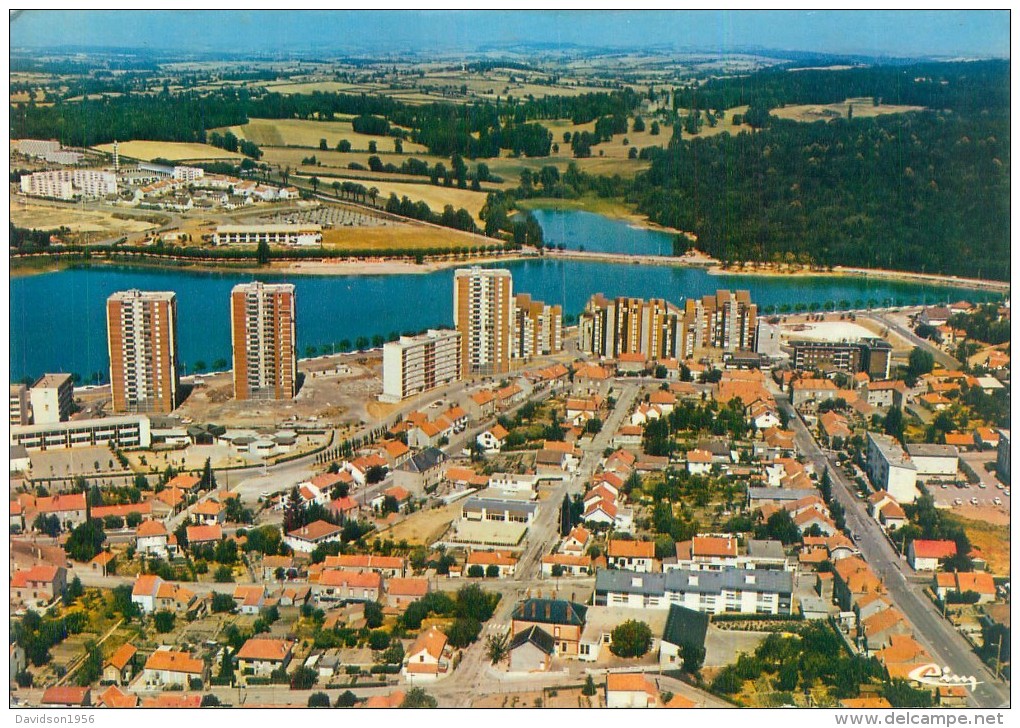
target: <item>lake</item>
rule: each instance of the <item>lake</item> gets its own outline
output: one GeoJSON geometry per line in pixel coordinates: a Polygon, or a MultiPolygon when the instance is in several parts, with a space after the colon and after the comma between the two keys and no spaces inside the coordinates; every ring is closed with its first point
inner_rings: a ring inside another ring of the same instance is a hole
{"type": "Polygon", "coordinates": [[[613,219],[595,213],[573,210],[538,209],[531,211],[542,228],[545,245],[551,246],[563,245],[566,249],[596,252],[667,256],[672,254],[674,234],[661,231],[637,227],[626,221],[613,219]]]}
{"type": "MultiPolygon", "coordinates": [[[[87,379],[96,372],[109,379],[104,301],[112,292],[133,288],[177,292],[179,353],[183,373],[198,360],[210,366],[218,359],[230,361],[229,291],[235,284],[255,280],[292,282],[296,285],[298,353],[307,355],[307,347],[336,346],[340,341],[452,325],[452,269],[417,275],[371,276],[328,276],[222,273],[97,266],[12,278],[10,282],[10,342],[11,382],[49,372],[72,372],[87,379]]],[[[953,287],[851,277],[798,277],[714,276],[701,269],[597,262],[535,259],[504,264],[512,271],[514,291],[530,293],[534,298],[563,305],[566,316],[576,316],[593,293],[602,292],[609,296],[662,297],[673,302],[714,292],[717,288],[748,289],[760,307],[845,301],[862,306],[868,301],[913,304],[944,302],[964,298],[971,301],[997,300],[997,294],[953,287]]]]}

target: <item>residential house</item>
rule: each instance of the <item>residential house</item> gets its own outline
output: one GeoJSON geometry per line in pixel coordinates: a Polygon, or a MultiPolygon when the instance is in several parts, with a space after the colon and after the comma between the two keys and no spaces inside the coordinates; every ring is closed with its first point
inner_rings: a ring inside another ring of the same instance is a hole
{"type": "Polygon", "coordinates": [[[939,598],[944,601],[950,593],[962,594],[968,592],[978,593],[978,604],[983,604],[995,601],[996,597],[996,586],[993,578],[990,574],[981,572],[957,572],[945,573],[941,572],[935,574],[935,582],[934,589],[939,598]]]}
{"type": "Polygon", "coordinates": [[[286,534],[284,542],[296,552],[310,553],[320,545],[331,542],[339,542],[342,528],[322,520],[318,520],[286,534]]]}
{"type": "Polygon", "coordinates": [[[168,544],[169,534],[161,521],[153,520],[146,520],[139,524],[135,530],[136,542],[136,553],[143,555],[149,555],[164,559],[168,558],[168,544]]]}
{"type": "Polygon", "coordinates": [[[484,389],[470,395],[465,405],[465,407],[474,419],[479,420],[483,420],[490,417],[494,414],[496,405],[496,395],[492,390],[484,389]]]}
{"type": "Polygon", "coordinates": [[[523,401],[525,397],[524,391],[518,384],[511,384],[498,390],[495,393],[498,408],[504,410],[523,401]]]}
{"type": "Polygon", "coordinates": [[[88,707],[92,706],[90,687],[60,686],[46,688],[40,699],[40,706],[46,708],[69,708],[88,707]]]}
{"type": "Polygon", "coordinates": [[[897,380],[886,380],[882,381],[870,382],[863,389],[863,399],[872,407],[881,408],[898,407],[902,408],[907,400],[908,395],[907,388],[904,382],[897,380]]]}
{"type": "Polygon", "coordinates": [[[393,484],[414,493],[428,492],[438,484],[442,477],[443,464],[446,459],[445,453],[440,449],[429,447],[415,454],[407,460],[393,472],[393,484]]]}
{"type": "Polygon", "coordinates": [[[861,621],[859,628],[859,635],[868,651],[874,652],[890,645],[892,635],[909,635],[913,632],[902,612],[894,607],[890,607],[872,615],[861,621]]]}
{"type": "Polygon", "coordinates": [[[223,531],[221,525],[195,525],[186,527],[186,537],[189,548],[193,549],[197,547],[208,545],[214,545],[223,539],[223,531]]]}
{"type": "MultiPolygon", "coordinates": [[[[350,474],[355,484],[363,487],[367,484],[368,472],[374,468],[387,468],[387,461],[375,453],[370,454],[358,457],[346,463],[345,468],[350,474]]],[[[424,448],[429,445],[423,445],[424,448]]]]}
{"type": "Polygon", "coordinates": [[[915,539],[908,544],[907,551],[908,564],[916,571],[935,571],[947,559],[957,555],[956,542],[948,540],[933,540],[915,539]]]}
{"type": "Polygon", "coordinates": [[[671,603],[659,647],[659,666],[664,669],[679,669],[683,662],[683,653],[686,648],[704,649],[710,616],[706,613],[671,603]]]}
{"type": "Polygon", "coordinates": [[[657,707],[659,703],[659,692],[653,680],[642,672],[619,673],[609,672],[606,677],[605,699],[607,708],[642,708],[657,707]]]}
{"type": "Polygon", "coordinates": [[[824,379],[802,378],[793,381],[791,387],[791,402],[794,406],[799,407],[809,402],[819,403],[823,401],[833,400],[840,396],[838,388],[832,380],[824,379]]]}
{"type": "Polygon", "coordinates": [[[509,433],[505,428],[498,424],[496,424],[480,433],[476,438],[478,445],[487,453],[491,453],[498,452],[502,447],[509,433]]]}
{"type": "Polygon", "coordinates": [[[576,555],[564,553],[554,553],[542,557],[542,576],[584,576],[593,573],[593,561],[590,556],[576,555]]]}
{"type": "Polygon", "coordinates": [[[55,515],[60,521],[62,528],[69,530],[84,523],[86,515],[86,498],[84,493],[70,493],[36,498],[35,507],[39,514],[46,516],[55,515]]]}
{"type": "Polygon", "coordinates": [[[713,458],[712,453],[706,450],[696,449],[692,449],[686,453],[686,468],[688,472],[693,475],[706,475],[711,473],[713,458]]]}
{"type": "Polygon", "coordinates": [[[137,695],[130,693],[125,693],[116,685],[110,685],[107,689],[100,693],[96,700],[96,706],[99,707],[115,709],[124,708],[134,708],[138,707],[139,699],[137,695]]]}
{"type": "Polygon", "coordinates": [[[273,672],[286,669],[293,656],[294,643],[289,640],[256,638],[249,638],[236,654],[238,663],[237,670],[240,674],[242,682],[249,677],[269,677],[273,672]]]}
{"type": "Polygon", "coordinates": [[[879,510],[878,521],[888,531],[892,531],[908,524],[909,522],[905,512],[899,504],[894,501],[890,501],[882,506],[879,510]]]}
{"type": "Polygon", "coordinates": [[[129,684],[134,675],[134,659],[138,651],[131,643],[124,643],[104,662],[102,677],[102,682],[119,686],[125,686],[129,684]]]}
{"type": "Polygon", "coordinates": [[[385,459],[390,470],[392,470],[400,466],[411,457],[411,451],[409,447],[399,440],[390,440],[383,443],[381,447],[381,455],[385,459]]]}
{"type": "Polygon", "coordinates": [[[559,552],[574,555],[580,555],[585,553],[590,543],[591,535],[589,531],[582,526],[580,525],[574,527],[561,543],[559,552]]]}
{"type": "Polygon", "coordinates": [[[26,570],[16,570],[12,575],[10,583],[10,599],[12,604],[38,605],[47,604],[63,594],[67,586],[67,571],[64,567],[44,564],[38,564],[26,570]]]}
{"type": "Polygon", "coordinates": [[[327,556],[324,563],[324,568],[340,568],[345,569],[368,570],[377,572],[387,579],[404,577],[406,572],[406,561],[403,557],[357,554],[342,554],[334,556],[327,556]]]}
{"type": "Polygon", "coordinates": [[[515,573],[518,560],[516,556],[508,552],[492,551],[479,551],[473,550],[468,553],[464,566],[467,574],[473,566],[479,566],[486,570],[491,566],[498,568],[500,578],[512,577],[515,573]]]}
{"type": "Polygon", "coordinates": [[[197,522],[202,525],[221,525],[225,522],[226,506],[223,504],[211,498],[207,498],[191,508],[191,514],[197,522]]]}
{"type": "Polygon", "coordinates": [[[866,562],[858,556],[852,556],[834,562],[833,576],[833,597],[843,611],[851,611],[857,599],[867,594],[885,594],[885,587],[866,562]]]}
{"type": "Polygon", "coordinates": [[[392,578],[387,581],[385,587],[385,606],[394,609],[403,610],[411,603],[424,597],[429,592],[429,581],[425,578],[413,578],[392,578]]]}
{"type": "Polygon", "coordinates": [[[189,688],[192,680],[206,681],[208,670],[203,660],[185,652],[176,651],[167,646],[162,646],[149,656],[145,663],[141,681],[148,690],[161,690],[175,686],[179,686],[184,689],[189,688]]]}
{"type": "Polygon", "coordinates": [[[650,541],[634,541],[611,539],[608,544],[607,555],[608,564],[611,568],[631,570],[640,573],[651,573],[655,567],[655,543],[650,541]]]}
{"type": "Polygon", "coordinates": [[[558,599],[529,598],[518,604],[511,616],[511,632],[515,635],[536,625],[551,637],[554,643],[554,655],[559,657],[576,658],[580,652],[579,647],[587,610],[586,606],[568,600],[558,599]]]}
{"type": "Polygon", "coordinates": [[[312,587],[318,601],[351,601],[378,602],[383,593],[383,580],[381,574],[373,571],[366,572],[341,569],[325,569],[320,574],[318,583],[312,587]]]}
{"type": "Polygon", "coordinates": [[[137,575],[132,591],[132,602],[138,604],[143,614],[151,614],[157,611],[172,611],[176,613],[191,614],[201,609],[201,603],[197,598],[195,593],[185,587],[162,580],[158,575],[137,575]]]}
{"type": "Polygon", "coordinates": [[[452,650],[449,646],[447,636],[436,627],[432,626],[420,635],[408,649],[406,653],[402,674],[409,683],[433,682],[448,674],[452,665],[452,650]]]}
{"type": "Polygon", "coordinates": [[[233,594],[234,602],[239,613],[247,615],[258,615],[266,604],[267,596],[265,585],[237,585],[233,594]]]}
{"type": "Polygon", "coordinates": [[[527,672],[544,672],[548,670],[551,664],[551,659],[555,651],[555,641],[547,632],[536,624],[514,635],[508,646],[509,671],[518,673],[527,672]]]}

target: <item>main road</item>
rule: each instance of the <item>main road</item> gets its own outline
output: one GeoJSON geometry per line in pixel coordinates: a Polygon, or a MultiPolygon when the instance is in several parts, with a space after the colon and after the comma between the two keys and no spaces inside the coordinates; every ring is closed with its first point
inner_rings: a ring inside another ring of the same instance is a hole
{"type": "Polygon", "coordinates": [[[789,414],[798,450],[810,460],[819,474],[828,468],[833,486],[832,493],[845,509],[847,525],[857,537],[857,545],[865,559],[884,583],[889,595],[913,626],[915,637],[942,666],[948,666],[955,675],[976,677],[980,682],[971,693],[971,699],[977,706],[986,708],[1009,706],[1009,687],[998,680],[973,651],[961,634],[940,615],[930,600],[922,594],[921,586],[906,577],[914,575],[904,560],[897,554],[876,521],[864,512],[862,501],[855,496],[855,489],[846,479],[834,460],[825,454],[790,404],[787,395],[776,393],[776,401],[789,414]]]}
{"type": "Polygon", "coordinates": [[[960,362],[928,341],[917,336],[914,332],[883,314],[874,311],[867,314],[861,313],[857,316],[870,319],[885,326],[916,347],[920,347],[932,354],[936,362],[948,369],[953,370],[960,368],[960,362]]]}

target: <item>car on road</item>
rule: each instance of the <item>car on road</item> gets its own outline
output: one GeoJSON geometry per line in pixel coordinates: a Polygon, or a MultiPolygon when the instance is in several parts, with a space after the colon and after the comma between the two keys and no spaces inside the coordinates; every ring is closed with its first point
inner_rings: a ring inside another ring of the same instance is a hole
{"type": "Polygon", "coordinates": [[[948,489],[948,484],[946,483],[942,483],[941,486],[942,489],[948,489]]]}
{"type": "Polygon", "coordinates": [[[997,483],[996,486],[996,488],[1000,490],[1004,490],[1005,486],[1003,484],[999,483],[997,483]]]}
{"type": "Polygon", "coordinates": [[[976,497],[972,497],[970,500],[971,505],[978,505],[978,500],[976,497]]]}

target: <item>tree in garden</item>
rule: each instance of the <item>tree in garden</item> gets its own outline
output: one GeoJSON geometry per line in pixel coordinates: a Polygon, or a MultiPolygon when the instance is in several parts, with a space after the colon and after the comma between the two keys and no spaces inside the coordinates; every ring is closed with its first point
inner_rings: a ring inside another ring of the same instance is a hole
{"type": "MultiPolygon", "coordinates": [[[[338,696],[336,707],[341,708],[353,707],[357,702],[357,696],[348,689],[338,696]]],[[[414,706],[406,706],[409,707],[416,707],[414,706]]]]}
{"type": "Polygon", "coordinates": [[[155,627],[158,633],[167,633],[173,630],[175,622],[175,616],[174,612],[166,610],[159,610],[153,615],[153,619],[155,627]]]}
{"type": "Polygon", "coordinates": [[[481,623],[477,620],[469,618],[457,618],[450,626],[447,631],[447,637],[450,645],[457,648],[465,648],[476,640],[481,630],[481,623]]]}
{"type": "Polygon", "coordinates": [[[208,693],[203,695],[200,703],[201,707],[220,707],[221,703],[219,699],[215,694],[208,693]]]}
{"type": "Polygon", "coordinates": [[[308,699],[307,707],[312,708],[327,708],[331,707],[331,701],[327,693],[319,691],[311,694],[308,699]]]}
{"type": "Polygon", "coordinates": [[[102,526],[98,520],[89,520],[74,528],[63,547],[71,559],[81,562],[89,562],[102,551],[102,545],[105,540],[105,533],[102,526]]]}
{"type": "Polygon", "coordinates": [[[258,243],[256,251],[256,260],[258,265],[261,266],[268,265],[271,256],[270,247],[267,241],[263,240],[258,243]]]}
{"type": "Polygon", "coordinates": [[[415,687],[408,691],[400,706],[402,708],[435,708],[438,704],[437,700],[420,687],[415,687]]]}
{"type": "Polygon", "coordinates": [[[646,623],[635,620],[627,620],[616,627],[612,632],[612,641],[610,649],[613,654],[620,657],[640,657],[647,653],[651,646],[652,638],[651,630],[646,623]]]}
{"type": "Polygon", "coordinates": [[[491,664],[496,665],[508,656],[510,639],[508,631],[488,636],[486,643],[486,655],[490,660],[491,664]]]}
{"type": "Polygon", "coordinates": [[[219,679],[227,682],[232,685],[234,680],[234,668],[232,654],[228,647],[224,647],[222,653],[218,675],[219,679]]]}
{"type": "Polygon", "coordinates": [[[597,687],[591,675],[589,674],[586,679],[585,683],[582,689],[582,695],[590,697],[596,695],[598,691],[597,687]]]}

